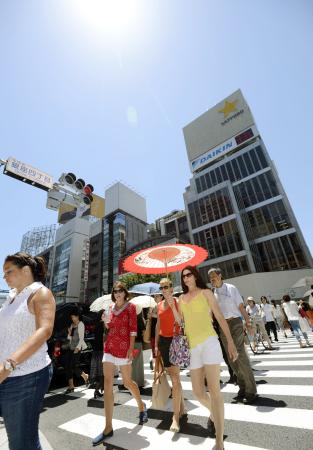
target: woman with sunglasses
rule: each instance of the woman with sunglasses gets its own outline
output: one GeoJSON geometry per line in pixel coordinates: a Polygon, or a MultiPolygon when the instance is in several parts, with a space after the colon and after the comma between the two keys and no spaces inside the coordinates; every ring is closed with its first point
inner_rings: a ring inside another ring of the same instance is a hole
{"type": "Polygon", "coordinates": [[[113,391],[113,386],[115,366],[119,366],[123,381],[124,386],[131,392],[137,403],[139,410],[139,424],[147,423],[148,419],[146,406],[141,398],[138,386],[131,378],[132,362],[135,338],[137,333],[137,324],[136,307],[132,303],[128,302],[129,296],[128,291],[122,282],[117,282],[113,285],[111,297],[115,305],[110,311],[109,317],[105,318],[105,325],[108,330],[107,337],[104,346],[103,365],[104,375],[104,392],[105,428],[92,442],[94,447],[100,444],[108,438],[113,436],[113,428],[112,423],[114,402],[113,391]]]}
{"type": "Polygon", "coordinates": [[[185,324],[185,331],[189,341],[191,357],[190,366],[190,372],[193,392],[198,401],[210,411],[210,416],[208,420],[208,428],[210,435],[215,436],[216,440],[215,450],[223,450],[224,414],[224,409],[223,398],[220,391],[220,365],[223,360],[222,352],[217,335],[213,327],[212,320],[212,313],[226,336],[228,344],[228,354],[233,361],[237,359],[238,354],[230,333],[228,325],[222,314],[220,309],[211,291],[207,288],[198,271],[195,267],[188,266],[183,269],[181,276],[181,284],[183,292],[179,300],[179,308],[185,324]],[[209,393],[205,390],[204,378],[206,378],[209,393]]]}
{"type": "Polygon", "coordinates": [[[179,432],[180,428],[179,423],[180,417],[184,416],[184,401],[182,393],[182,388],[180,380],[180,368],[177,366],[173,366],[169,360],[169,351],[174,333],[179,331],[179,324],[181,320],[178,311],[178,307],[176,299],[173,296],[173,290],[171,281],[166,278],[160,279],[160,289],[163,294],[164,300],[158,303],[157,307],[158,311],[158,316],[156,328],[155,349],[156,354],[160,352],[165,368],[171,379],[172,385],[173,410],[174,414],[170,431],[175,432],[179,432]]]}

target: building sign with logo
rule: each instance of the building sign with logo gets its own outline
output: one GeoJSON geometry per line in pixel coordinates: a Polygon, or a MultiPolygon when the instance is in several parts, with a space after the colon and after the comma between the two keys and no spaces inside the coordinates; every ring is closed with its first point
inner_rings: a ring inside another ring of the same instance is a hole
{"type": "Polygon", "coordinates": [[[255,126],[252,126],[238,135],[234,137],[212,149],[208,151],[199,157],[190,162],[190,167],[192,172],[196,172],[203,167],[227,153],[233,150],[240,145],[245,142],[247,142],[257,136],[258,132],[255,126]]]}
{"type": "Polygon", "coordinates": [[[227,152],[234,148],[234,143],[233,138],[256,125],[249,107],[239,89],[224,100],[203,114],[185,127],[183,130],[188,156],[189,160],[191,164],[199,158],[207,154],[211,151],[227,152]]]}
{"type": "Polygon", "coordinates": [[[46,173],[20,161],[19,161],[12,157],[7,160],[4,170],[4,174],[20,180],[27,183],[39,188],[47,191],[53,188],[53,178],[46,173]]]}

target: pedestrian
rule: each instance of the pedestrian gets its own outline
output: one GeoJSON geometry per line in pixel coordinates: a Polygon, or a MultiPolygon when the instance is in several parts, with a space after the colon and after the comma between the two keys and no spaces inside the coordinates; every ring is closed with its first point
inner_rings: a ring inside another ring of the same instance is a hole
{"type": "Polygon", "coordinates": [[[185,324],[185,331],[189,341],[191,357],[190,364],[190,371],[193,393],[200,403],[210,411],[207,427],[211,436],[215,434],[216,440],[215,450],[223,450],[224,410],[223,398],[220,391],[220,365],[223,360],[222,352],[217,335],[213,327],[212,320],[212,312],[224,334],[227,345],[228,355],[230,360],[234,361],[239,357],[230,333],[229,328],[211,291],[207,288],[198,271],[195,267],[187,266],[181,271],[181,284],[183,292],[179,299],[179,309],[185,324]],[[209,393],[207,393],[204,382],[204,378],[206,378],[209,393]]]}
{"type": "Polygon", "coordinates": [[[135,350],[134,357],[132,361],[132,372],[131,376],[132,380],[136,383],[139,388],[144,387],[145,383],[144,376],[144,371],[143,348],[143,334],[145,329],[146,323],[143,314],[142,307],[139,305],[135,305],[136,309],[137,317],[137,334],[135,338],[134,349],[135,350]]]}
{"type": "Polygon", "coordinates": [[[261,296],[261,307],[264,313],[265,317],[265,326],[267,333],[271,340],[272,341],[270,332],[271,333],[272,332],[274,336],[275,341],[278,342],[277,330],[274,318],[274,308],[272,304],[270,304],[270,303],[266,296],[261,296]]]}
{"type": "Polygon", "coordinates": [[[96,399],[103,396],[103,391],[104,379],[102,359],[103,359],[103,349],[106,332],[105,334],[106,329],[104,325],[105,314],[105,310],[100,310],[97,314],[94,336],[93,345],[93,350],[91,359],[90,370],[90,383],[94,388],[94,398],[96,399]]]}
{"type": "Polygon", "coordinates": [[[156,304],[153,308],[149,308],[148,316],[148,320],[152,321],[151,322],[151,332],[150,336],[151,342],[150,340],[151,346],[150,368],[150,370],[154,369],[156,355],[155,352],[155,334],[158,315],[157,308],[158,303],[162,301],[164,296],[160,293],[155,293],[154,295],[153,293],[154,300],[156,304]]]}
{"type": "Polygon", "coordinates": [[[284,322],[284,315],[282,311],[281,305],[278,304],[278,305],[273,301],[272,300],[272,304],[274,308],[273,310],[273,314],[276,324],[278,330],[284,333],[285,338],[287,338],[286,329],[285,331],[284,322]]]}
{"type": "Polygon", "coordinates": [[[298,310],[300,315],[299,322],[302,333],[303,332],[309,333],[311,330],[311,328],[306,312],[308,309],[308,304],[306,303],[302,300],[299,301],[298,310]]]}
{"type": "MultiPolygon", "coordinates": [[[[260,305],[256,304],[254,299],[252,296],[248,296],[250,297],[247,297],[247,301],[248,305],[246,306],[246,310],[250,318],[252,330],[252,336],[256,335],[257,329],[258,326],[263,339],[264,340],[266,341],[268,345],[268,349],[273,350],[273,348],[263,320],[262,311],[260,305]]],[[[253,338],[252,339],[252,345],[255,346],[253,338]]]]}
{"type": "MultiPolygon", "coordinates": [[[[234,398],[238,401],[242,401],[246,404],[251,404],[257,399],[257,392],[255,380],[248,356],[247,355],[244,342],[244,333],[242,317],[245,319],[248,335],[252,335],[252,329],[250,319],[244,307],[243,300],[237,288],[233,285],[223,281],[221,269],[217,268],[211,268],[208,272],[209,279],[214,289],[214,295],[225,319],[226,319],[232,337],[238,352],[238,358],[234,361],[229,357],[233,370],[237,377],[237,381],[239,388],[238,395],[234,398]]],[[[221,329],[221,339],[225,349],[228,350],[227,338],[221,329]]]]}
{"type": "Polygon", "coordinates": [[[114,372],[115,366],[119,366],[124,386],[131,392],[137,403],[139,411],[139,423],[142,424],[148,421],[147,409],[145,403],[141,400],[139,389],[137,385],[131,378],[131,367],[133,355],[135,339],[137,332],[136,306],[129,302],[129,294],[124,284],[118,281],[113,284],[111,296],[114,306],[111,310],[109,315],[105,319],[105,325],[108,330],[108,334],[104,346],[103,364],[105,377],[104,380],[104,399],[105,425],[104,429],[92,442],[93,446],[99,445],[108,438],[113,436],[113,428],[112,423],[114,403],[113,390],[114,372]]]}
{"type": "Polygon", "coordinates": [[[86,386],[88,386],[89,382],[89,375],[84,372],[79,366],[81,352],[87,348],[87,344],[84,340],[85,330],[85,325],[81,319],[81,315],[78,306],[72,309],[70,317],[71,321],[71,325],[68,329],[68,336],[69,346],[65,353],[65,368],[66,376],[68,384],[68,388],[66,389],[65,394],[73,393],[75,388],[74,383],[73,375],[75,374],[77,378],[82,377],[86,386]]]}
{"type": "Polygon", "coordinates": [[[282,307],[285,313],[292,328],[294,334],[299,343],[300,347],[303,348],[307,346],[302,342],[301,337],[301,333],[307,345],[311,345],[310,344],[307,333],[301,330],[299,320],[301,316],[300,316],[297,305],[295,301],[291,300],[290,296],[288,294],[283,296],[283,300],[282,307]]]}
{"type": "Polygon", "coordinates": [[[312,331],[313,331],[313,309],[308,303],[307,305],[307,309],[305,310],[307,318],[308,318],[308,321],[312,331]]]}
{"type": "Polygon", "coordinates": [[[158,303],[157,307],[158,311],[158,316],[156,328],[155,351],[156,356],[160,352],[166,372],[170,377],[172,384],[173,414],[172,424],[169,430],[175,433],[180,431],[180,419],[185,413],[184,402],[180,377],[180,368],[172,364],[169,359],[169,353],[170,347],[174,334],[179,332],[179,324],[181,320],[178,311],[178,303],[176,299],[173,295],[173,288],[171,280],[167,278],[162,278],[160,281],[160,289],[163,294],[164,300],[158,303]]]}
{"type": "Polygon", "coordinates": [[[46,273],[46,267],[44,259],[40,257],[33,257],[27,253],[19,252],[5,258],[3,269],[5,281],[11,289],[7,299],[0,311],[0,413],[3,419],[7,434],[10,450],[33,449],[40,450],[42,449],[39,439],[39,419],[44,397],[48,389],[52,375],[51,361],[47,351],[47,342],[53,331],[55,312],[55,301],[51,291],[43,285],[46,273]]]}

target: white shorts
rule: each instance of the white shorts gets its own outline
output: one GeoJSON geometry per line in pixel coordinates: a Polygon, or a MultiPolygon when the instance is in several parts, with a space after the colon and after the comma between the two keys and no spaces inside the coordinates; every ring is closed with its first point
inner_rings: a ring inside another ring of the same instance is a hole
{"type": "Polygon", "coordinates": [[[109,353],[104,353],[103,356],[102,362],[108,362],[113,364],[117,366],[121,366],[128,365],[132,363],[128,358],[119,358],[114,356],[109,353]]]}
{"type": "Polygon", "coordinates": [[[194,348],[190,350],[191,356],[189,370],[198,369],[204,367],[204,365],[212,365],[221,364],[223,361],[223,357],[222,352],[219,341],[217,336],[209,336],[203,343],[199,344],[194,348]]]}

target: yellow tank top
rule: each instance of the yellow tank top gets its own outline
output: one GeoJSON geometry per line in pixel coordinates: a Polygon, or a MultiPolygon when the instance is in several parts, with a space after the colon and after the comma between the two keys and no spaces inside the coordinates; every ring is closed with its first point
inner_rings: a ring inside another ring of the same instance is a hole
{"type": "Polygon", "coordinates": [[[189,341],[189,345],[191,349],[195,347],[205,341],[208,337],[217,335],[213,327],[212,321],[211,310],[208,304],[207,300],[202,292],[202,291],[194,297],[190,302],[186,303],[182,301],[180,303],[181,310],[183,314],[185,325],[185,332],[189,341]]]}

